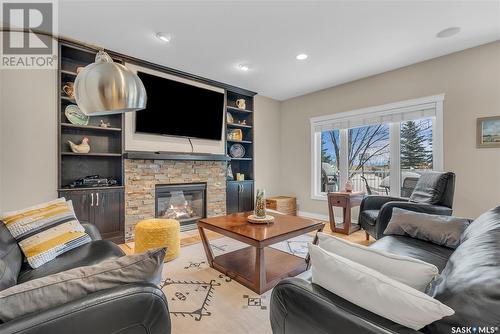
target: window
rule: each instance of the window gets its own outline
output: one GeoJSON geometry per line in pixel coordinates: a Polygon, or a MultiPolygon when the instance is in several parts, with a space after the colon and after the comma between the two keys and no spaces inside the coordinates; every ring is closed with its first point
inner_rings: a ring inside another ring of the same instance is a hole
{"type": "Polygon", "coordinates": [[[370,194],[377,194],[409,197],[422,172],[433,169],[442,170],[442,102],[445,96],[439,95],[337,114],[313,118],[311,120],[312,152],[312,185],[311,190],[313,199],[325,199],[327,192],[342,190],[348,178],[352,183],[354,191],[364,191],[370,194]]]}
{"type": "Polygon", "coordinates": [[[400,147],[401,195],[403,197],[409,197],[415,187],[421,172],[433,169],[432,130],[433,118],[426,118],[417,120],[410,120],[405,122],[401,122],[400,143],[400,147]]]}
{"type": "Polygon", "coordinates": [[[333,130],[331,131],[325,131],[321,133],[321,192],[328,192],[337,191],[340,189],[339,184],[339,161],[340,163],[339,151],[340,143],[339,130],[333,130]]]}

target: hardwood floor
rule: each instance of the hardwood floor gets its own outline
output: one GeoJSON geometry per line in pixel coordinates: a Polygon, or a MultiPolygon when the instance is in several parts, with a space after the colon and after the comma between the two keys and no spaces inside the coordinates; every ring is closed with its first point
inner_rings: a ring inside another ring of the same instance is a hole
{"type": "MultiPolygon", "coordinates": [[[[329,223],[327,223],[324,228],[323,232],[348,240],[352,242],[364,245],[368,245],[376,241],[372,238],[368,241],[366,240],[364,231],[360,230],[348,235],[337,233],[332,232],[330,228],[329,223]]],[[[193,230],[189,231],[181,232],[180,238],[181,247],[187,246],[201,242],[198,230],[193,230]]],[[[132,242],[119,245],[124,252],[128,255],[133,254],[134,243],[132,242]]],[[[217,233],[210,231],[206,231],[207,237],[210,240],[212,240],[223,237],[223,236],[217,233]]],[[[313,235],[315,232],[310,234],[313,235]]]]}

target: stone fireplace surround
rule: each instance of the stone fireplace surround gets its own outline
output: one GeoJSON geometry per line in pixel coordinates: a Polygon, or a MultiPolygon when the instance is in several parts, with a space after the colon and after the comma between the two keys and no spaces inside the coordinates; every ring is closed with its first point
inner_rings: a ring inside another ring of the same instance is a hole
{"type": "Polygon", "coordinates": [[[170,160],[158,160],[124,159],[125,197],[125,239],[128,243],[134,239],[134,227],[141,219],[155,218],[155,188],[156,184],[207,183],[207,217],[225,215],[226,211],[226,161],[170,160]]]}

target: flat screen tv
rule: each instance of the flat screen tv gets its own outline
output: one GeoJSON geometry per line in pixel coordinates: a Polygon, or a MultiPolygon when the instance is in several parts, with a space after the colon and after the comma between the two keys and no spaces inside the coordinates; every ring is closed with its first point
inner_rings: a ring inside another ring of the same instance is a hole
{"type": "Polygon", "coordinates": [[[219,92],[164,78],[139,71],[137,74],[144,84],[147,94],[147,104],[145,109],[136,112],[135,132],[142,133],[214,140],[222,140],[224,109],[224,94],[219,92]]]}

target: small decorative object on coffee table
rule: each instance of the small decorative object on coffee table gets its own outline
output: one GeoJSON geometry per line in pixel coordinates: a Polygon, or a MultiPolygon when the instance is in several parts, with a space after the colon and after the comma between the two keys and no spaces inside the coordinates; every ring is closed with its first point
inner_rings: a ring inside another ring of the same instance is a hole
{"type": "Polygon", "coordinates": [[[360,229],[359,225],[351,223],[351,208],[360,205],[362,200],[364,196],[364,192],[349,192],[346,191],[342,192],[331,192],[327,194],[328,200],[328,204],[331,230],[334,232],[346,234],[350,234],[360,229]],[[335,219],[333,207],[343,207],[343,222],[337,223],[336,224],[335,219]]]}
{"type": "MultiPolygon", "coordinates": [[[[248,223],[247,218],[250,212],[244,212],[231,215],[199,219],[198,227],[208,262],[211,267],[229,276],[233,279],[257,293],[261,294],[275,286],[282,278],[296,276],[309,268],[309,256],[304,259],[286,252],[275,249],[269,246],[310,232],[323,230],[324,223],[300,217],[277,214],[273,214],[275,218],[274,224],[258,225],[248,223]],[[215,256],[205,233],[207,229],[247,244],[249,246],[234,251],[215,256]]],[[[317,244],[317,236],[312,243],[317,244]]]]}
{"type": "Polygon", "coordinates": [[[252,214],[247,217],[248,222],[255,224],[268,224],[273,223],[275,219],[274,216],[268,215],[267,215],[263,217],[258,217],[254,214],[252,214]]]}
{"type": "Polygon", "coordinates": [[[254,214],[247,217],[248,221],[252,223],[270,223],[274,221],[274,217],[270,215],[266,215],[265,196],[265,190],[263,189],[258,189],[256,194],[256,198],[254,214]]]}
{"type": "Polygon", "coordinates": [[[255,210],[255,216],[259,218],[263,218],[266,216],[265,197],[265,190],[263,189],[257,189],[256,195],[255,210]]]}

